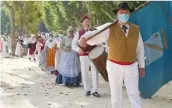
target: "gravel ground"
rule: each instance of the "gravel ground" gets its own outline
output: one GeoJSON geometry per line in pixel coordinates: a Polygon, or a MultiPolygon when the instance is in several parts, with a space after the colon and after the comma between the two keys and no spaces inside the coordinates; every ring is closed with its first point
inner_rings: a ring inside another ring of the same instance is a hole
{"type": "MultiPolygon", "coordinates": [[[[30,61],[26,58],[0,58],[0,72],[1,76],[0,91],[0,95],[1,99],[0,104],[1,104],[1,108],[111,108],[110,97],[110,92],[109,85],[108,83],[103,81],[102,77],[100,75],[99,88],[99,93],[101,94],[101,98],[96,98],[92,96],[88,97],[84,97],[84,91],[82,86],[77,88],[75,87],[66,87],[63,85],[59,85],[55,84],[55,75],[49,74],[51,73],[44,72],[39,69],[37,65],[34,61],[30,61]]],[[[169,83],[162,87],[152,98],[153,99],[142,99],[143,104],[143,108],[172,108],[172,82],[169,82],[169,83]]],[[[123,108],[130,108],[128,99],[125,88],[123,88],[123,108]]]]}

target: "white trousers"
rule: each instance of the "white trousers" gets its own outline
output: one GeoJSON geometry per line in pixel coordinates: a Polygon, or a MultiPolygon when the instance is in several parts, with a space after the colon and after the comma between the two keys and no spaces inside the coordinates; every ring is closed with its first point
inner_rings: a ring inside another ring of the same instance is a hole
{"type": "Polygon", "coordinates": [[[122,65],[116,64],[110,61],[107,61],[107,69],[108,73],[109,81],[111,92],[111,96],[112,108],[121,108],[122,100],[122,88],[123,82],[124,80],[125,84],[129,98],[131,104],[131,108],[142,108],[141,102],[139,94],[138,85],[139,72],[138,71],[138,63],[136,62],[130,65],[122,65]]]}
{"type": "Polygon", "coordinates": [[[89,56],[80,56],[81,68],[82,75],[84,88],[85,92],[90,91],[93,93],[98,91],[98,74],[97,70],[95,66],[90,60],[88,57],[89,56]],[[91,69],[92,79],[92,89],[91,86],[90,82],[88,78],[89,68],[90,64],[91,65],[91,69]]]}

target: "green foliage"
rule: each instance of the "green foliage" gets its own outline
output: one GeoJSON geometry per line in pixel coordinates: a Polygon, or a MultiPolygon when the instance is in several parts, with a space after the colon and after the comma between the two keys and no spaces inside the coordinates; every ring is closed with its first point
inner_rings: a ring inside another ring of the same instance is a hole
{"type": "MultiPolygon", "coordinates": [[[[48,30],[54,33],[56,33],[60,30],[64,30],[65,32],[68,27],[68,26],[72,26],[77,30],[82,27],[81,26],[80,22],[81,18],[82,15],[86,14],[90,16],[91,18],[91,26],[94,27],[98,26],[107,22],[112,22],[116,17],[112,10],[116,8],[120,1],[46,1],[42,2],[38,1],[23,1],[17,2],[19,1],[13,1],[14,5],[13,5],[15,12],[15,17],[16,25],[19,26],[19,30],[23,28],[25,32],[30,33],[34,32],[34,34],[37,30],[37,25],[41,23],[42,22],[44,22],[48,30]]],[[[144,1],[128,1],[128,3],[131,8],[135,8],[141,5],[142,4],[146,2],[144,1]]],[[[4,10],[5,14],[9,15],[9,10],[5,9],[4,10]]],[[[4,13],[2,13],[4,19],[2,20],[7,20],[9,19],[4,16],[4,13]]],[[[6,2],[10,5],[11,5],[11,1],[6,2]]]]}
{"type": "Polygon", "coordinates": [[[61,29],[65,30],[69,27],[67,26],[71,26],[71,25],[75,27],[80,26],[79,18],[84,9],[82,8],[83,6],[82,2],[73,2],[65,1],[61,2],[63,1],[60,1],[56,2],[47,2],[44,8],[45,12],[44,10],[44,19],[46,26],[50,31],[57,32],[61,29]]]}
{"type": "MultiPolygon", "coordinates": [[[[107,22],[112,22],[116,17],[112,10],[118,7],[116,6],[121,2],[117,1],[58,1],[56,2],[46,2],[46,5],[44,5],[44,17],[43,17],[47,28],[51,31],[56,32],[61,29],[64,30],[66,30],[68,26],[72,26],[71,25],[75,28],[78,29],[81,27],[80,22],[81,16],[85,14],[89,15],[91,17],[91,21],[92,27],[94,27],[98,26],[107,22]]],[[[146,2],[144,1],[130,1],[132,2],[128,2],[130,7],[133,8],[135,8],[139,6],[144,3],[146,2]]]]}
{"type": "Polygon", "coordinates": [[[25,21],[25,27],[27,32],[30,32],[35,33],[37,30],[38,23],[39,24],[41,23],[43,14],[42,15],[43,11],[43,2],[38,2],[28,1],[24,1],[24,9],[25,13],[24,11],[25,15],[24,13],[25,21]]]}
{"type": "Polygon", "coordinates": [[[1,8],[1,34],[4,34],[4,32],[8,31],[9,33],[10,29],[10,23],[9,18],[5,13],[4,9],[1,8]]]}
{"type": "MultiPolygon", "coordinates": [[[[33,33],[37,31],[37,26],[42,20],[43,7],[43,3],[41,2],[28,1],[9,1],[7,2],[6,0],[6,3],[10,6],[12,6],[14,10],[15,12],[15,22],[17,27],[18,25],[18,28],[16,31],[20,31],[18,29],[25,29],[24,30],[24,31],[29,33],[31,32],[33,33]],[[12,2],[13,2],[13,6],[12,3],[12,2]]],[[[10,11],[9,6],[8,8],[5,4],[5,9],[4,9],[6,13],[8,16],[9,18],[10,14],[10,11]]]]}

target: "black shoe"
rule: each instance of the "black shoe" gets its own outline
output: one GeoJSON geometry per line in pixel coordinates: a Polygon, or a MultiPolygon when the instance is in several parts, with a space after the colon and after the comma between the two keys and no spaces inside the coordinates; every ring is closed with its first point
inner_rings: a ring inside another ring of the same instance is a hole
{"type": "Polygon", "coordinates": [[[72,83],[68,85],[71,87],[74,86],[74,83],[72,83]]]}
{"type": "Polygon", "coordinates": [[[65,83],[65,86],[69,86],[69,84],[67,83],[65,83]]]}
{"type": "Polygon", "coordinates": [[[67,87],[71,87],[72,85],[68,83],[66,83],[65,86],[67,87]]]}
{"type": "Polygon", "coordinates": [[[33,60],[36,61],[36,59],[33,60]]]}
{"type": "Polygon", "coordinates": [[[93,95],[94,96],[98,98],[100,97],[100,94],[98,92],[94,92],[93,95]]]}
{"type": "Polygon", "coordinates": [[[80,83],[76,83],[75,85],[76,87],[80,87],[81,86],[80,83]]]}
{"type": "Polygon", "coordinates": [[[52,71],[51,70],[51,74],[54,74],[56,72],[52,71]]]}
{"type": "Polygon", "coordinates": [[[31,58],[28,59],[31,61],[31,58]]]}
{"type": "Polygon", "coordinates": [[[91,92],[89,91],[87,91],[85,95],[87,96],[91,95],[91,92]]]}

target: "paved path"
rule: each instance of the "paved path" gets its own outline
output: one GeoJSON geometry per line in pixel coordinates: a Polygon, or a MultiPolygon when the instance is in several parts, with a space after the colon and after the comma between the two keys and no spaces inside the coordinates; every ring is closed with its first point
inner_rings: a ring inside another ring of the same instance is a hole
{"type": "MultiPolygon", "coordinates": [[[[56,85],[54,82],[56,77],[53,75],[44,72],[39,69],[36,63],[25,58],[5,58],[7,59],[0,58],[0,66],[1,82],[0,86],[1,108],[111,108],[110,97],[110,92],[108,83],[104,82],[100,76],[100,80],[99,93],[103,96],[100,98],[96,98],[92,96],[91,96],[87,98],[84,96],[84,92],[82,87],[76,88],[69,88],[62,85],[56,85]]],[[[143,100],[142,98],[144,108],[172,108],[172,83],[169,83],[156,93],[157,94],[151,98],[153,99],[149,99],[143,100]]],[[[128,99],[125,88],[123,90],[123,108],[130,108],[129,105],[130,105],[128,99]]]]}

